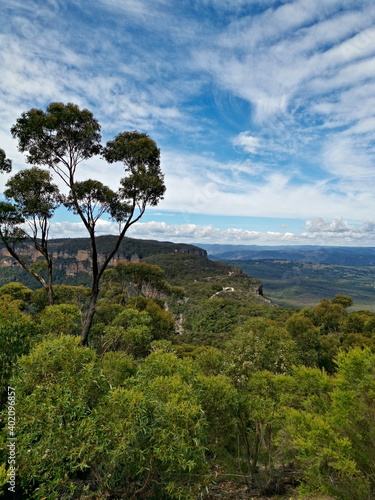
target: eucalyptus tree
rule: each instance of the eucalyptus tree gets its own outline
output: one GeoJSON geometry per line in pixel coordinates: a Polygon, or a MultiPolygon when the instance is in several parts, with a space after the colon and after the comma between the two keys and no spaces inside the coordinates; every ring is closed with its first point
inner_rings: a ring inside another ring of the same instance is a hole
{"type": "Polygon", "coordinates": [[[0,202],[0,238],[12,257],[16,259],[20,265],[38,281],[46,291],[49,304],[53,304],[52,271],[52,258],[48,247],[49,223],[54,214],[56,209],[61,203],[62,199],[57,185],[53,184],[51,176],[48,171],[34,167],[28,170],[22,170],[9,179],[4,192],[7,202],[0,202]],[[31,263],[22,253],[20,244],[31,239],[33,244],[44,260],[31,263]],[[45,268],[47,272],[47,277],[42,276],[45,268]]]}
{"type": "Polygon", "coordinates": [[[118,249],[129,227],[139,220],[143,215],[147,206],[155,206],[163,196],[165,191],[164,178],[160,168],[160,152],[155,143],[147,134],[136,131],[120,133],[103,147],[101,143],[100,125],[88,109],[81,110],[76,104],[51,103],[46,110],[34,109],[24,112],[11,129],[12,136],[18,140],[19,151],[26,153],[26,163],[48,167],[59,177],[69,190],[65,205],[80,217],[88,233],[91,244],[91,265],[92,273],[91,296],[81,335],[82,344],[87,344],[100,289],[100,280],[105,270],[118,249]],[[118,190],[114,192],[97,180],[77,181],[76,176],[77,168],[82,162],[100,154],[109,163],[122,162],[125,168],[125,176],[121,179],[118,190]],[[102,263],[99,259],[95,234],[98,219],[105,215],[117,222],[119,227],[118,236],[112,249],[102,263]]]}
{"type": "Polygon", "coordinates": [[[0,172],[9,173],[11,172],[12,168],[12,162],[10,159],[6,158],[6,154],[4,150],[0,148],[0,172]]]}

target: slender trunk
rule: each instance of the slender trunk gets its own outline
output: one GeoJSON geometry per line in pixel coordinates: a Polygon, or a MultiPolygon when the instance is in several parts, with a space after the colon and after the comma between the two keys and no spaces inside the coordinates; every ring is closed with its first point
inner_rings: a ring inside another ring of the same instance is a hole
{"type": "Polygon", "coordinates": [[[245,444],[246,454],[247,470],[247,474],[244,474],[241,467],[239,472],[243,473],[246,484],[250,487],[249,480],[249,475],[251,483],[253,480],[251,469],[252,469],[251,464],[251,449],[247,433],[246,426],[240,413],[239,416],[239,420],[238,425],[240,433],[241,434],[245,444]]]}
{"type": "Polygon", "coordinates": [[[47,284],[45,287],[45,288],[47,295],[48,299],[48,303],[49,305],[53,305],[54,303],[54,298],[53,289],[51,283],[47,283],[47,284]]]}
{"type": "Polygon", "coordinates": [[[54,295],[52,281],[52,267],[51,270],[51,274],[49,271],[48,282],[48,296],[49,304],[52,305],[54,304],[54,295]]]}
{"type": "Polygon", "coordinates": [[[113,257],[119,248],[122,241],[129,227],[139,220],[145,211],[145,207],[143,207],[138,216],[133,221],[132,219],[135,208],[135,200],[134,202],[128,218],[122,230],[119,235],[113,248],[103,263],[101,264],[99,270],[98,256],[95,235],[95,225],[90,225],[83,213],[76,200],[75,205],[77,211],[90,235],[91,246],[92,278],[91,298],[81,335],[81,345],[88,345],[88,338],[96,310],[96,305],[100,290],[100,280],[105,270],[113,257]]]}
{"type": "Polygon", "coordinates": [[[81,345],[88,345],[88,338],[89,334],[95,314],[96,310],[96,306],[100,290],[99,287],[100,276],[98,270],[98,254],[97,252],[95,236],[93,228],[91,228],[90,233],[91,249],[92,271],[92,280],[91,295],[87,313],[81,334],[81,345]]]}
{"type": "Polygon", "coordinates": [[[257,469],[258,457],[259,457],[261,441],[262,437],[262,427],[260,423],[255,423],[255,428],[254,451],[252,459],[251,473],[253,478],[255,476],[257,469]]]}
{"type": "Polygon", "coordinates": [[[47,286],[46,288],[48,299],[49,306],[54,304],[53,279],[53,271],[52,260],[47,251],[47,258],[46,256],[47,266],[48,275],[47,278],[47,286]]]}
{"type": "Polygon", "coordinates": [[[87,347],[88,343],[88,337],[92,324],[96,310],[96,304],[98,299],[99,293],[99,281],[93,285],[90,301],[88,309],[83,327],[81,335],[81,344],[87,347]]]}
{"type": "Polygon", "coordinates": [[[48,282],[46,282],[44,278],[32,270],[23,260],[17,253],[14,249],[2,235],[0,235],[0,238],[3,243],[11,256],[20,264],[25,271],[26,271],[37,280],[46,292],[48,299],[48,304],[51,305],[55,302],[54,301],[52,283],[52,261],[49,259],[47,259],[48,271],[48,282]]]}

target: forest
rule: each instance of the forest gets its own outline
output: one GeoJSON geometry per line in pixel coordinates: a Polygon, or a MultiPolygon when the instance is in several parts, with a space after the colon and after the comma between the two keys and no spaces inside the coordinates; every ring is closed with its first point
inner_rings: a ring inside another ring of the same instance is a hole
{"type": "Polygon", "coordinates": [[[4,498],[14,498],[12,477],[19,499],[236,499],[247,498],[371,500],[375,493],[375,314],[368,311],[351,311],[352,299],[344,294],[322,300],[314,307],[301,309],[281,308],[260,295],[259,283],[236,267],[212,261],[203,256],[172,252],[149,255],[139,262],[121,262],[105,271],[88,345],[82,345],[80,335],[90,296],[89,286],[54,285],[54,303],[50,306],[44,288],[34,290],[16,281],[0,287],[0,336],[2,415],[0,482],[4,498]]]}

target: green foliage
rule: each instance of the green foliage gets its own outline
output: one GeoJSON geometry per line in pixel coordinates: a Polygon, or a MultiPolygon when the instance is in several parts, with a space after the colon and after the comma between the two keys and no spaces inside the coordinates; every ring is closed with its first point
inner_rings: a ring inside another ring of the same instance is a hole
{"type": "MultiPolygon", "coordinates": [[[[133,302],[129,302],[126,307],[121,309],[108,326],[102,326],[101,345],[100,350],[103,352],[121,350],[138,358],[146,356],[151,351],[151,341],[171,338],[172,333],[174,333],[174,321],[170,312],[164,310],[156,303],[152,300],[140,297],[133,302]],[[133,303],[135,307],[131,307],[133,303]]],[[[99,335],[101,325],[97,325],[99,335]]],[[[104,309],[108,312],[108,308],[104,309]]]]}
{"type": "MultiPolygon", "coordinates": [[[[86,310],[90,294],[90,288],[83,286],[53,285],[54,305],[67,304],[71,304],[77,306],[79,309],[82,315],[86,310]]],[[[38,289],[33,292],[31,306],[36,312],[41,312],[48,304],[47,298],[43,289],[38,289]]]]}
{"type": "Polygon", "coordinates": [[[197,350],[197,354],[195,362],[199,368],[204,374],[209,375],[218,375],[224,371],[225,363],[225,358],[223,353],[219,349],[210,346],[206,346],[197,350]]]}
{"type": "Polygon", "coordinates": [[[191,359],[180,359],[173,353],[168,353],[158,350],[149,355],[146,359],[145,362],[140,365],[137,375],[140,378],[146,381],[156,376],[165,377],[179,375],[184,381],[189,382],[196,376],[196,369],[191,359]]]}
{"type": "Polygon", "coordinates": [[[39,314],[39,320],[41,333],[45,334],[60,335],[79,335],[82,327],[81,316],[80,312],[77,306],[72,304],[59,304],[57,305],[48,306],[39,314]]]}
{"type": "Polygon", "coordinates": [[[332,427],[326,417],[313,413],[290,409],[287,414],[289,431],[292,437],[297,459],[304,472],[304,486],[303,491],[317,492],[338,495],[342,500],[370,498],[363,495],[362,481],[358,477],[358,470],[354,461],[351,456],[351,442],[345,437],[341,437],[332,427]]]}
{"type": "Polygon", "coordinates": [[[105,376],[109,382],[113,387],[119,387],[123,385],[128,378],[134,376],[137,369],[137,365],[133,358],[124,352],[120,351],[115,352],[111,351],[104,354],[101,359],[101,364],[103,372],[105,376]]]}
{"type": "Polygon", "coordinates": [[[125,498],[196,499],[207,480],[206,471],[213,468],[215,483],[231,479],[248,484],[247,494],[289,493],[287,485],[300,483],[301,491],[326,494],[341,500],[368,500],[374,496],[375,342],[375,316],[367,311],[347,312],[351,298],[339,295],[330,300],[324,299],[316,307],[296,312],[268,305],[260,296],[253,300],[243,289],[251,283],[239,273],[232,275],[231,267],[198,263],[194,269],[196,257],[172,254],[165,259],[171,267],[165,275],[155,264],[154,285],[170,271],[176,272],[174,280],[186,269],[197,281],[184,284],[187,296],[183,300],[167,297],[169,312],[162,299],[136,296],[150,277],[150,266],[134,266],[130,284],[124,279],[112,279],[98,303],[92,342],[100,356],[93,350],[81,347],[73,336],[65,337],[61,333],[79,331],[79,323],[85,312],[90,291],[84,287],[54,287],[57,305],[49,307],[41,294],[14,283],[0,289],[0,315],[6,323],[4,352],[9,363],[7,384],[17,362],[18,368],[11,383],[17,386],[17,412],[23,415],[18,432],[22,435],[19,477],[23,496],[27,498],[125,498]],[[16,345],[9,347],[9,331],[20,323],[30,333],[16,345]],[[20,305],[26,311],[39,311],[32,319],[18,309],[20,305]],[[174,336],[176,316],[182,333],[174,336]],[[19,358],[31,345],[35,345],[31,354],[19,358]],[[48,338],[38,335],[37,322],[48,338]]]}
{"type": "Polygon", "coordinates": [[[337,334],[328,334],[321,337],[320,341],[321,345],[321,351],[319,361],[319,366],[324,369],[329,373],[333,374],[336,370],[336,364],[335,360],[338,353],[341,347],[341,343],[340,338],[337,334]]]}
{"type": "Polygon", "coordinates": [[[274,373],[287,373],[291,371],[292,367],[298,360],[298,354],[296,345],[286,330],[279,327],[272,321],[261,318],[255,318],[246,322],[240,327],[234,331],[234,336],[225,344],[225,370],[233,379],[236,383],[241,385],[244,382],[255,372],[261,370],[267,370],[274,373]]]}
{"type": "Polygon", "coordinates": [[[262,304],[253,303],[243,300],[237,300],[230,298],[215,298],[210,299],[193,301],[188,302],[183,310],[186,311],[185,316],[185,327],[188,331],[209,333],[210,332],[218,334],[223,333],[227,334],[235,327],[240,325],[250,318],[264,315],[267,307],[262,304]]]}
{"type": "Polygon", "coordinates": [[[49,229],[49,222],[58,206],[63,202],[57,185],[53,184],[50,172],[34,167],[27,170],[22,170],[8,180],[4,193],[7,199],[13,202],[1,205],[0,238],[13,258],[44,287],[47,293],[49,303],[53,304],[52,279],[52,261],[47,242],[49,229]],[[19,245],[25,238],[29,238],[42,259],[35,262],[31,265],[20,252],[19,245]],[[20,225],[27,220],[27,225],[20,228],[20,225]],[[45,269],[48,277],[43,276],[45,269]]]}
{"type": "Polygon", "coordinates": [[[25,219],[19,211],[12,203],[8,202],[0,202],[0,238],[2,242],[10,248],[12,248],[17,244],[23,241],[27,238],[26,232],[22,229],[19,226],[25,222],[25,219]]]}
{"type": "Polygon", "coordinates": [[[197,498],[195,489],[199,484],[199,477],[204,466],[203,455],[203,443],[205,424],[204,417],[192,387],[177,375],[165,377],[154,377],[145,384],[135,379],[132,388],[113,390],[101,411],[98,421],[101,430],[100,437],[103,447],[100,465],[101,472],[106,481],[106,487],[112,494],[116,492],[126,498],[145,493],[151,494],[151,498],[190,499],[197,498]]]}
{"type": "Polygon", "coordinates": [[[367,311],[358,311],[349,313],[346,324],[343,330],[348,333],[362,333],[367,336],[372,337],[375,332],[375,315],[367,311]]]}
{"type": "Polygon", "coordinates": [[[117,315],[123,310],[123,305],[111,302],[105,299],[100,299],[97,304],[96,315],[94,320],[94,324],[103,326],[111,324],[117,315]]]}
{"type": "Polygon", "coordinates": [[[298,459],[304,470],[304,485],[311,491],[327,493],[343,500],[355,498],[359,500],[367,500],[373,497],[375,489],[374,472],[375,457],[373,444],[375,438],[373,422],[375,414],[375,355],[367,350],[353,349],[346,353],[340,353],[337,360],[338,371],[327,401],[322,405],[317,405],[316,401],[323,396],[315,391],[314,404],[305,404],[303,409],[288,408],[288,427],[298,459]]]}
{"type": "Polygon", "coordinates": [[[324,299],[310,311],[306,310],[306,315],[310,317],[315,326],[319,327],[320,331],[325,334],[330,333],[336,333],[340,331],[347,317],[347,313],[344,306],[340,302],[336,303],[327,299],[324,299]]]}
{"type": "Polygon", "coordinates": [[[139,296],[151,298],[160,294],[168,294],[170,291],[170,287],[164,279],[164,273],[160,267],[144,263],[137,263],[129,262],[127,263],[119,263],[112,269],[107,270],[104,274],[103,279],[103,292],[104,296],[113,301],[125,304],[128,297],[137,297],[139,296]]]}
{"type": "Polygon", "coordinates": [[[17,389],[18,478],[26,497],[37,499],[104,498],[112,496],[130,499],[134,495],[141,497],[180,499],[195,499],[205,471],[204,444],[207,423],[192,382],[194,370],[191,364],[159,351],[145,360],[136,374],[134,361],[122,353],[107,353],[100,362],[93,350],[78,345],[78,338],[62,336],[54,339],[46,339],[36,346],[31,353],[20,360],[17,374],[11,382],[17,389]],[[175,370],[170,371],[172,357],[175,370]],[[168,366],[169,374],[164,373],[168,366]],[[113,386],[111,390],[108,379],[113,386]]]}
{"type": "MultiPolygon", "coordinates": [[[[12,199],[20,213],[27,219],[35,219],[39,221],[46,221],[52,217],[57,207],[62,201],[57,185],[52,183],[52,178],[49,172],[33,166],[31,169],[20,171],[7,181],[4,193],[7,199],[12,199]]],[[[34,223],[33,227],[36,228],[34,223]]]]}
{"type": "Polygon", "coordinates": [[[334,298],[333,298],[331,302],[334,304],[339,304],[343,306],[345,308],[351,307],[353,305],[353,301],[351,297],[349,296],[344,295],[340,294],[336,294],[334,298]]]}
{"type": "Polygon", "coordinates": [[[138,311],[145,312],[150,316],[150,326],[152,338],[155,340],[170,339],[175,332],[175,321],[171,312],[164,309],[156,299],[148,299],[141,297],[136,297],[138,298],[129,300],[127,307],[136,308],[138,311]]]}
{"type": "Polygon", "coordinates": [[[3,488],[6,484],[8,481],[7,470],[6,465],[5,463],[1,463],[0,466],[0,496],[2,496],[3,488]]]}
{"type": "Polygon", "coordinates": [[[10,159],[6,158],[6,154],[4,150],[0,148],[0,172],[9,173],[11,172],[12,168],[12,162],[10,159]]]}
{"type": "Polygon", "coordinates": [[[208,423],[208,431],[207,446],[211,453],[221,453],[223,448],[232,448],[233,442],[233,438],[236,434],[237,428],[238,400],[238,394],[229,377],[222,375],[209,376],[205,375],[198,375],[196,383],[200,402],[208,423]]]}
{"type": "Polygon", "coordinates": [[[121,180],[121,198],[131,205],[132,200],[137,200],[140,205],[147,203],[151,206],[155,206],[164,194],[165,188],[160,169],[160,152],[155,143],[147,134],[136,131],[131,131],[118,134],[113,141],[108,141],[102,154],[109,164],[120,161],[124,163],[126,171],[129,173],[128,177],[121,180]]]}
{"type": "Polygon", "coordinates": [[[305,366],[318,366],[321,348],[320,335],[319,329],[315,326],[309,318],[299,315],[295,315],[287,320],[286,325],[287,330],[296,343],[299,355],[299,359],[305,366]]]}
{"type": "Polygon", "coordinates": [[[27,152],[27,162],[36,165],[45,165],[58,170],[61,159],[70,152],[70,145],[74,143],[76,161],[87,159],[100,152],[100,126],[93,116],[91,112],[86,109],[80,110],[75,104],[51,103],[45,112],[36,108],[23,113],[11,130],[12,136],[18,139],[19,148],[20,152],[27,152]]]}
{"type": "Polygon", "coordinates": [[[335,389],[333,393],[332,410],[332,424],[342,437],[351,440],[351,457],[360,473],[363,480],[363,485],[367,484],[367,490],[369,495],[373,496],[375,492],[375,429],[373,424],[375,420],[375,355],[368,351],[357,348],[351,350],[347,353],[339,353],[337,361],[338,369],[335,389]]]}
{"type": "Polygon", "coordinates": [[[1,398],[11,375],[18,357],[29,351],[32,339],[36,333],[36,328],[32,321],[24,314],[20,310],[18,306],[18,301],[9,301],[5,295],[0,300],[0,392],[1,398]]]}
{"type": "Polygon", "coordinates": [[[78,346],[78,339],[71,336],[47,339],[36,345],[29,355],[20,359],[18,372],[11,382],[17,389],[17,439],[18,453],[17,457],[18,477],[29,498],[70,499],[84,490],[84,484],[79,478],[97,452],[99,446],[93,442],[93,430],[95,423],[92,417],[92,412],[109,389],[109,385],[100,371],[95,353],[89,349],[78,346]]]}
{"type": "Polygon", "coordinates": [[[114,191],[104,185],[99,181],[90,179],[82,182],[75,182],[71,188],[71,192],[65,201],[65,206],[76,214],[83,214],[89,226],[94,229],[96,223],[105,212],[112,213],[112,208],[117,199],[114,191]]]}
{"type": "Polygon", "coordinates": [[[33,291],[29,288],[20,283],[16,282],[12,282],[7,284],[0,287],[0,298],[5,295],[9,295],[12,299],[12,300],[16,300],[21,301],[21,309],[25,308],[26,306],[31,300],[33,293],[33,291]]]}
{"type": "Polygon", "coordinates": [[[150,350],[150,346],[152,339],[151,329],[149,327],[151,319],[147,312],[139,312],[137,309],[124,309],[124,310],[118,314],[112,322],[110,326],[105,327],[102,348],[102,352],[115,351],[120,350],[132,355],[137,358],[146,356],[150,350]]]}

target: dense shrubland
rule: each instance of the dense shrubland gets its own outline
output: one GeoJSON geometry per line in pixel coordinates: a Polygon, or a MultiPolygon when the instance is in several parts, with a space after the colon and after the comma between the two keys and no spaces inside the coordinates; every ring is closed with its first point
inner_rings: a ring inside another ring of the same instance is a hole
{"type": "Polygon", "coordinates": [[[226,267],[220,277],[207,261],[181,270],[181,262],[195,262],[191,256],[164,256],[165,274],[155,264],[121,265],[105,274],[88,347],[80,345],[79,337],[90,294],[84,286],[54,286],[55,305],[48,305],[43,289],[34,291],[17,282],[0,287],[0,350],[2,397],[2,442],[0,480],[4,494],[7,490],[8,455],[7,442],[7,386],[16,388],[17,498],[47,499],[179,499],[218,498],[221,484],[246,485],[247,495],[279,495],[282,499],[318,493],[345,500],[369,500],[375,497],[375,314],[365,311],[350,312],[351,298],[341,295],[321,301],[315,308],[296,310],[277,308],[249,290],[247,279],[226,267]],[[206,275],[198,266],[207,265],[206,275]],[[227,286],[229,292],[217,294],[227,286]]]}

